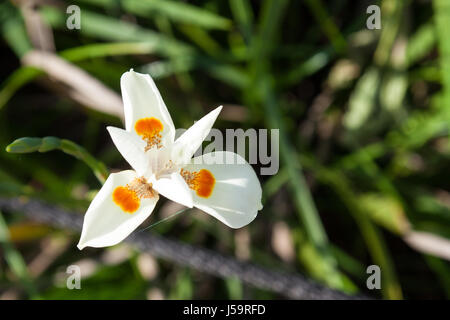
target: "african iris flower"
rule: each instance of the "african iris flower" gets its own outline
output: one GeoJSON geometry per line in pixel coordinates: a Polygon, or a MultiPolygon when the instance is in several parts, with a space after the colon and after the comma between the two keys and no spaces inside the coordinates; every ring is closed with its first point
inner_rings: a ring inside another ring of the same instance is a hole
{"type": "Polygon", "coordinates": [[[82,249],[87,246],[100,247],[115,245],[125,238],[150,216],[155,207],[160,195],[190,208],[195,207],[211,215],[230,227],[239,228],[249,224],[262,208],[260,183],[252,167],[236,153],[219,151],[192,158],[194,154],[208,134],[222,108],[221,106],[212,111],[195,123],[175,141],[175,128],[167,108],[155,84],[149,75],[140,74],[130,70],[121,77],[121,87],[124,105],[125,123],[125,130],[113,127],[107,128],[116,147],[133,169],[110,174],[103,186],[91,203],[85,215],[82,232],[78,247],[82,249]]]}

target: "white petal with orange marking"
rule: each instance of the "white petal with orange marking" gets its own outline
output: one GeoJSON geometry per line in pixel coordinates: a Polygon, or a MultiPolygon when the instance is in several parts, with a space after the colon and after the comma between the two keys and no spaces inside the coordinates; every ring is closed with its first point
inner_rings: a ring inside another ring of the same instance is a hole
{"type": "Polygon", "coordinates": [[[175,161],[179,164],[188,164],[193,155],[202,144],[202,143],[209,133],[213,125],[222,109],[222,106],[219,106],[196,122],[175,141],[173,148],[173,156],[175,161]]]}
{"type": "Polygon", "coordinates": [[[116,147],[123,157],[140,176],[146,174],[150,174],[149,157],[145,153],[145,149],[146,143],[131,133],[122,129],[114,127],[109,126],[107,129],[116,147]]]}
{"type": "Polygon", "coordinates": [[[199,195],[197,190],[191,190],[194,201],[194,206],[206,212],[232,228],[240,228],[248,224],[256,218],[258,211],[262,209],[261,199],[262,195],[262,191],[260,183],[252,167],[240,156],[231,152],[222,152],[209,153],[193,159],[190,164],[182,168],[189,172],[199,172],[202,170],[207,170],[212,174],[214,181],[208,177],[198,184],[200,185],[207,184],[210,186],[203,186],[208,190],[212,184],[212,189],[207,196],[199,195]],[[214,158],[219,158],[230,159],[235,157],[237,161],[232,164],[211,164],[214,158]],[[198,162],[200,157],[203,164],[193,164],[198,162]]]}
{"type": "Polygon", "coordinates": [[[121,87],[124,106],[125,122],[125,126],[127,131],[136,133],[135,128],[137,122],[142,119],[149,118],[154,118],[160,121],[162,125],[161,138],[162,145],[174,142],[175,132],[175,128],[173,122],[165,104],[152,78],[147,74],[142,74],[135,72],[131,69],[130,71],[123,74],[121,78],[121,87]]]}
{"type": "Polygon", "coordinates": [[[134,171],[127,170],[116,173],[110,174],[105,183],[91,203],[84,218],[82,233],[78,246],[80,250],[87,246],[94,247],[102,247],[114,245],[118,243],[124,239],[150,216],[159,198],[156,192],[151,198],[140,198],[138,202],[123,190],[129,184],[138,177],[134,171]],[[116,193],[114,198],[112,196],[116,193]]]}

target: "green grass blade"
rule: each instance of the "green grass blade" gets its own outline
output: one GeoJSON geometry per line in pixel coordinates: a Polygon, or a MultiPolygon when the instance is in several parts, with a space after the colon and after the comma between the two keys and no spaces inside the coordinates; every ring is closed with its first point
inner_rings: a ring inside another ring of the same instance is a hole
{"type": "Polygon", "coordinates": [[[225,278],[225,283],[229,299],[232,300],[239,300],[243,299],[243,286],[241,281],[236,277],[225,278]]]}
{"type": "Polygon", "coordinates": [[[214,13],[199,7],[191,5],[187,3],[167,0],[122,0],[121,3],[125,10],[131,13],[147,18],[154,16],[164,16],[175,22],[196,25],[205,29],[213,29],[228,30],[231,26],[231,21],[214,13]]]}
{"type": "Polygon", "coordinates": [[[248,0],[230,0],[230,6],[234,19],[239,27],[247,42],[250,42],[251,37],[253,30],[253,20],[254,18],[252,9],[250,4],[248,0]]]}
{"type": "Polygon", "coordinates": [[[450,268],[447,262],[445,260],[445,262],[439,258],[433,256],[427,255],[425,255],[425,261],[438,277],[439,277],[440,283],[445,293],[447,299],[450,299],[450,268]]]}
{"type": "Polygon", "coordinates": [[[403,8],[407,1],[387,0],[383,0],[382,3],[381,8],[382,26],[380,38],[374,56],[374,60],[377,65],[381,67],[386,65],[390,59],[391,55],[392,48],[399,31],[400,26],[402,19],[403,12],[403,8]]]}
{"type": "Polygon", "coordinates": [[[213,77],[235,88],[244,89],[249,85],[250,80],[247,73],[245,73],[242,69],[233,66],[229,64],[221,63],[207,57],[199,55],[192,55],[192,56],[176,58],[169,61],[156,61],[142,66],[138,68],[139,72],[148,73],[155,78],[164,78],[179,73],[199,69],[203,70],[213,77]]]}
{"type": "Polygon", "coordinates": [[[305,2],[322,29],[326,36],[327,36],[336,52],[341,53],[345,51],[347,46],[346,40],[333,20],[329,15],[324,5],[321,0],[306,0],[305,2]]]}
{"type": "Polygon", "coordinates": [[[346,281],[340,274],[337,268],[337,262],[332,253],[328,239],[307,184],[301,170],[302,169],[299,163],[293,159],[297,158],[296,152],[288,140],[284,133],[284,126],[281,120],[281,116],[270,87],[260,82],[259,85],[263,99],[269,128],[280,128],[280,151],[284,167],[286,168],[289,178],[289,184],[295,206],[300,220],[304,225],[309,242],[313,245],[316,259],[320,259],[323,269],[328,271],[321,276],[326,283],[335,288],[348,288],[346,281]]]}
{"type": "Polygon", "coordinates": [[[438,44],[440,55],[440,65],[442,77],[442,82],[444,94],[443,100],[444,104],[443,109],[446,110],[447,119],[449,119],[450,113],[450,43],[448,37],[449,32],[450,28],[450,2],[446,0],[434,0],[433,4],[435,19],[435,23],[437,32],[438,40],[438,44]]]}
{"type": "Polygon", "coordinates": [[[359,80],[349,99],[349,106],[348,111],[344,114],[343,123],[345,128],[352,131],[359,130],[369,119],[376,105],[376,98],[381,79],[380,78],[380,73],[378,69],[370,66],[359,80]]]}
{"type": "MultiPolygon", "coordinates": [[[[120,55],[143,54],[155,53],[155,45],[147,42],[120,42],[117,43],[90,44],[64,50],[59,53],[60,56],[72,62],[77,62],[88,59],[97,58],[120,55]]],[[[0,92],[0,111],[19,89],[33,80],[40,75],[44,74],[42,71],[33,67],[23,66],[14,71],[3,83],[0,92]]]]}
{"type": "Polygon", "coordinates": [[[18,57],[21,57],[30,50],[33,49],[27,33],[24,22],[19,10],[7,2],[2,4],[0,8],[2,17],[5,21],[0,21],[0,30],[4,39],[5,39],[9,46],[14,52],[18,57]]]}
{"type": "Polygon", "coordinates": [[[279,139],[281,158],[290,178],[289,185],[293,200],[300,220],[305,228],[308,242],[312,244],[314,251],[327,272],[323,276],[322,280],[332,287],[344,289],[348,287],[337,268],[337,262],[330,249],[329,242],[308,187],[297,161],[291,160],[297,158],[295,150],[285,134],[285,128],[277,101],[273,82],[270,74],[270,58],[278,42],[278,29],[281,24],[284,13],[288,5],[288,1],[276,1],[266,0],[263,4],[259,25],[259,33],[252,45],[253,64],[250,66],[253,80],[252,87],[257,89],[253,97],[249,98],[254,103],[261,104],[265,112],[265,118],[268,128],[276,128],[280,130],[279,139]]]}
{"type": "Polygon", "coordinates": [[[406,65],[410,66],[417,62],[428,54],[432,49],[436,43],[436,31],[435,27],[432,23],[428,23],[421,26],[409,40],[407,45],[406,54],[406,65]]]}
{"type": "Polygon", "coordinates": [[[287,74],[280,79],[280,86],[286,86],[298,84],[300,81],[309,76],[312,75],[324,67],[331,61],[331,55],[328,51],[330,50],[323,50],[316,53],[297,66],[293,67],[287,74]]]}
{"type": "Polygon", "coordinates": [[[40,70],[33,67],[25,66],[27,67],[22,67],[17,69],[4,81],[0,90],[0,111],[4,107],[11,98],[20,88],[34,79],[44,73],[40,70]]]}
{"type": "Polygon", "coordinates": [[[366,208],[363,207],[351,186],[349,182],[344,175],[336,171],[319,166],[315,161],[306,157],[302,157],[303,164],[308,166],[308,168],[313,170],[317,179],[333,188],[354,218],[358,226],[373,260],[375,264],[379,265],[383,273],[382,282],[382,293],[385,298],[397,300],[402,298],[402,290],[396,274],[394,265],[388,249],[381,233],[371,220],[374,218],[368,215],[366,208]]]}
{"type": "Polygon", "coordinates": [[[0,211],[0,244],[3,249],[4,253],[4,257],[6,261],[14,275],[18,278],[21,283],[23,287],[31,298],[38,298],[36,289],[30,276],[25,262],[20,252],[16,250],[10,241],[9,231],[6,222],[3,217],[2,213],[0,211]]]}
{"type": "MultiPolygon", "coordinates": [[[[133,23],[127,22],[83,9],[82,18],[82,26],[80,33],[90,37],[101,39],[108,41],[128,42],[137,41],[151,44],[156,52],[166,56],[186,55],[192,48],[185,44],[177,40],[172,39],[159,33],[141,27],[133,23]]],[[[40,11],[45,19],[53,28],[66,29],[66,13],[55,8],[46,6],[42,7],[40,11]]]]}
{"type": "Polygon", "coordinates": [[[118,43],[102,43],[85,45],[77,47],[64,50],[59,53],[60,56],[72,62],[75,62],[87,59],[121,55],[128,55],[149,54],[155,52],[155,47],[152,43],[142,42],[120,42],[118,43]]]}
{"type": "Polygon", "coordinates": [[[195,25],[183,24],[178,26],[178,29],[195,44],[210,56],[214,56],[219,57],[224,52],[221,48],[217,41],[212,37],[203,29],[195,25]]]}

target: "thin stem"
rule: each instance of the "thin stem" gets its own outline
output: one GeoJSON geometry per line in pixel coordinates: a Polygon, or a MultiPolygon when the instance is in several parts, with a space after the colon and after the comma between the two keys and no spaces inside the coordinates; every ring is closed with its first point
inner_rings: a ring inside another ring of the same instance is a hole
{"type": "Polygon", "coordinates": [[[138,232],[142,232],[154,227],[168,220],[173,218],[178,215],[192,208],[185,208],[171,215],[170,216],[160,220],[141,230],[138,232]]]}

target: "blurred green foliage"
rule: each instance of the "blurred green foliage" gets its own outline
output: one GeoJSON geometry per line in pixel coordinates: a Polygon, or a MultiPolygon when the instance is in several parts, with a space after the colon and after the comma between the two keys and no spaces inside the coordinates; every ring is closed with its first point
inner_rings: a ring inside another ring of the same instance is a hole
{"type": "MultiPolygon", "coordinates": [[[[60,86],[49,80],[47,72],[21,63],[30,49],[39,49],[44,37],[54,45],[57,54],[118,92],[120,75],[131,68],[154,76],[177,127],[187,127],[212,107],[224,103],[224,112],[215,126],[219,128],[280,128],[280,171],[273,177],[262,176],[264,208],[256,220],[243,231],[233,231],[200,213],[185,213],[150,230],[229,254],[249,251],[244,258],[273,268],[304,273],[329,286],[350,293],[366,290],[366,266],[377,263],[382,269],[382,292],[368,293],[390,299],[413,298],[448,298],[450,293],[450,266],[443,258],[414,250],[403,240],[415,230],[450,239],[450,165],[450,44],[446,39],[450,24],[450,2],[442,0],[428,2],[387,0],[357,3],[347,0],[329,1],[247,0],[214,1],[136,0],[84,0],[76,2],[81,8],[81,30],[68,30],[66,25],[68,1],[59,0],[53,5],[38,5],[31,10],[23,8],[26,1],[5,1],[0,4],[1,49],[5,60],[1,67],[0,102],[0,195],[37,197],[68,208],[84,211],[100,185],[90,170],[102,181],[107,174],[106,168],[126,168],[125,164],[106,133],[106,125],[122,126],[118,118],[81,106],[60,86]],[[382,30],[368,30],[366,8],[370,3],[381,6],[382,30]],[[284,238],[283,247],[293,244],[294,256],[283,254],[274,242],[284,238]],[[288,227],[287,239],[274,227],[278,222],[288,227]],[[88,164],[59,153],[41,153],[56,149],[61,150],[88,164]],[[248,233],[251,242],[242,241],[242,232],[248,233]],[[10,154],[15,153],[41,152],[37,154],[10,154]]],[[[75,250],[76,235],[54,230],[39,231],[18,213],[6,212],[0,219],[0,236],[3,258],[0,262],[0,296],[60,299],[227,298],[278,298],[274,294],[242,285],[236,278],[220,280],[159,260],[157,274],[149,279],[140,267],[140,253],[134,252],[125,261],[104,265],[103,257],[110,250],[75,250]],[[95,272],[82,282],[83,290],[67,290],[54,276],[64,268],[83,260],[99,265],[95,272]],[[44,242],[55,237],[67,239],[69,243],[38,276],[32,272],[44,242]],[[28,237],[8,237],[8,231],[26,228],[28,237]]],[[[165,218],[170,208],[163,202],[152,216],[150,224],[165,218]]]]}

